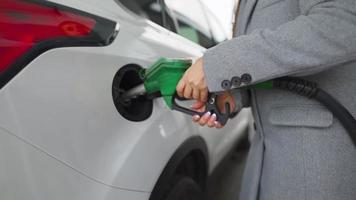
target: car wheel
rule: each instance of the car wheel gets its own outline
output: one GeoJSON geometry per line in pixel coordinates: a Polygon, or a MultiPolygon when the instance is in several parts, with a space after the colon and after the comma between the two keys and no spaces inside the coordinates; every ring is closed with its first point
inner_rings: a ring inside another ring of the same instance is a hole
{"type": "Polygon", "coordinates": [[[199,186],[192,178],[188,177],[180,176],[176,176],[173,180],[171,184],[171,188],[165,200],[201,200],[203,195],[203,193],[200,187],[199,186]]]}

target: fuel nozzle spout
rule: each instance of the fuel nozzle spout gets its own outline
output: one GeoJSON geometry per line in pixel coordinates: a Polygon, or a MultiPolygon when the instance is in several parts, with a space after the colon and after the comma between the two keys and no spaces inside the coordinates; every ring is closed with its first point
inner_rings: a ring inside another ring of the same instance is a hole
{"type": "Polygon", "coordinates": [[[121,99],[123,103],[128,103],[133,99],[135,99],[139,97],[139,96],[143,96],[147,94],[147,92],[144,84],[140,84],[125,92],[121,95],[121,99]]]}

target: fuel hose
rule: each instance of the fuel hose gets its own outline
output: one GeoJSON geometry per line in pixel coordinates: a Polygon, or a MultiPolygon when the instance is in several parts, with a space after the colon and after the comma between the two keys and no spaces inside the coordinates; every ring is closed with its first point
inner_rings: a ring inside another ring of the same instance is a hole
{"type": "MultiPolygon", "coordinates": [[[[340,122],[346,130],[355,147],[356,145],[356,120],[348,110],[338,101],[332,96],[325,91],[318,87],[316,83],[298,78],[284,77],[282,78],[275,79],[270,82],[260,84],[259,86],[263,88],[267,88],[269,83],[272,88],[276,88],[289,91],[309,98],[314,99],[319,102],[327,108],[340,122]]],[[[256,86],[258,87],[258,83],[256,86]]]]}

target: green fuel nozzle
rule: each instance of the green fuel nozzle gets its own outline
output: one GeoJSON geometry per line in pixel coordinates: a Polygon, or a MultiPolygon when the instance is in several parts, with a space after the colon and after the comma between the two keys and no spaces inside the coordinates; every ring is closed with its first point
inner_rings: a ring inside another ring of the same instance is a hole
{"type": "Polygon", "coordinates": [[[144,86],[147,93],[150,94],[157,92],[160,92],[165,102],[170,109],[173,109],[174,96],[176,92],[176,87],[179,81],[187,69],[191,66],[192,62],[191,60],[169,59],[165,58],[161,58],[155,63],[150,67],[144,70],[141,75],[142,75],[144,82],[144,86]]]}
{"type": "Polygon", "coordinates": [[[217,120],[223,125],[225,125],[230,115],[230,105],[227,103],[225,106],[226,113],[221,113],[217,105],[216,96],[218,95],[210,93],[208,100],[206,104],[206,111],[204,112],[200,112],[183,107],[178,104],[176,100],[183,100],[177,96],[176,91],[176,87],[178,83],[184,74],[187,69],[192,65],[192,60],[182,59],[174,59],[162,58],[146,69],[143,69],[140,73],[140,75],[143,80],[143,84],[135,87],[128,91],[123,95],[123,101],[128,101],[133,98],[144,95],[148,98],[164,97],[163,98],[166,104],[170,109],[178,111],[186,114],[193,115],[197,115],[201,116],[208,112],[216,114],[217,120]],[[153,95],[158,93],[160,95],[153,95]]]}

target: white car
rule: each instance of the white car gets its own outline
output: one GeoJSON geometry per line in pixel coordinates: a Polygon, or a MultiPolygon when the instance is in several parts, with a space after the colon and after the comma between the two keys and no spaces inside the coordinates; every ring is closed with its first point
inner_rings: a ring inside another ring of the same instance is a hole
{"type": "MultiPolygon", "coordinates": [[[[120,91],[128,89],[142,82],[136,70],[149,66],[161,57],[173,58],[200,57],[206,48],[192,42],[142,16],[146,15],[143,11],[140,16],[126,8],[124,3],[112,0],[54,0],[50,1],[34,0],[0,0],[0,200],[148,200],[199,199],[203,192],[209,175],[249,127],[251,115],[249,109],[245,109],[221,130],[199,127],[191,122],[191,117],[178,112],[169,110],[162,99],[148,100],[141,97],[128,106],[120,104],[120,91]]],[[[202,45],[210,46],[216,41],[205,32],[190,26],[188,33],[195,32],[195,39],[199,38],[202,45]]],[[[170,22],[173,13],[164,8],[163,4],[156,6],[158,12],[169,14],[165,18],[164,26],[190,25],[176,19],[170,22]]],[[[136,0],[148,4],[158,2],[155,0],[136,0]]]]}

